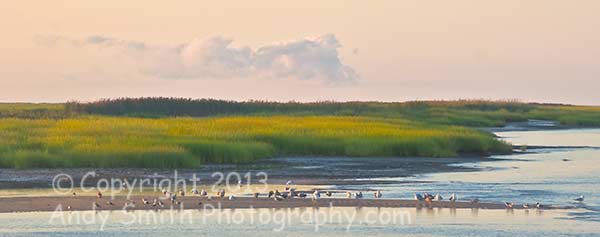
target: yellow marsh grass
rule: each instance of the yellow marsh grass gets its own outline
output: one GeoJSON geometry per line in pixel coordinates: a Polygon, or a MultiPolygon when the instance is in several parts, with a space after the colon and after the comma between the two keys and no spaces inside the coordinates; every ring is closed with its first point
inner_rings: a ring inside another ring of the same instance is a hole
{"type": "Polygon", "coordinates": [[[324,116],[251,116],[204,118],[169,118],[153,119],[118,117],[95,117],[94,116],[59,120],[0,119],[0,166],[19,168],[42,167],[153,167],[158,168],[199,167],[203,162],[226,163],[244,163],[263,158],[286,155],[349,156],[455,156],[463,152],[474,153],[505,152],[510,150],[508,145],[496,140],[489,134],[468,128],[425,124],[396,119],[382,119],[366,117],[324,116]]]}

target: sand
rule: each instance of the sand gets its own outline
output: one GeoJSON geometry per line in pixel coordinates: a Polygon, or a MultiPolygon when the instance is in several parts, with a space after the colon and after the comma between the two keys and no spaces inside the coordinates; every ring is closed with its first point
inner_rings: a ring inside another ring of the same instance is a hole
{"type": "MultiPolygon", "coordinates": [[[[155,207],[150,204],[142,204],[142,198],[147,198],[150,202],[157,197],[145,196],[133,196],[129,198],[135,202],[135,206],[127,208],[127,210],[148,210],[173,209],[188,209],[219,208],[227,209],[234,208],[291,208],[314,207],[393,207],[438,208],[457,208],[506,209],[505,205],[501,203],[475,203],[463,201],[459,201],[452,203],[448,201],[438,201],[430,202],[410,200],[388,199],[358,199],[336,198],[324,198],[314,201],[309,198],[296,198],[279,201],[265,197],[254,198],[252,197],[236,197],[235,200],[223,200],[215,198],[208,199],[195,196],[178,197],[180,205],[172,204],[170,200],[162,200],[165,204],[164,207],[155,207]]],[[[16,197],[0,198],[0,213],[15,212],[50,211],[61,210],[65,211],[74,210],[123,210],[124,206],[127,201],[125,196],[118,196],[113,198],[107,197],[100,198],[89,196],[66,197],[16,197]],[[94,203],[98,203],[101,207],[95,208],[94,203]],[[109,200],[115,205],[106,204],[109,200]]],[[[515,204],[514,209],[523,209],[522,205],[515,204]]],[[[552,207],[548,206],[543,209],[555,209],[564,207],[552,207]]]]}

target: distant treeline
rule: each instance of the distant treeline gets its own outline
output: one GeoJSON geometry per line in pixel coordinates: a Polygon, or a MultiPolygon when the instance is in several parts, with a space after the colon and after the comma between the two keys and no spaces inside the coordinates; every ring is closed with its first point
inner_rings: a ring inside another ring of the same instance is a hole
{"type": "Polygon", "coordinates": [[[344,116],[365,116],[389,118],[398,118],[436,124],[469,126],[473,127],[486,126],[501,126],[508,122],[526,121],[528,119],[554,120],[568,126],[600,126],[600,107],[526,103],[515,101],[462,100],[452,101],[373,102],[334,102],[330,101],[306,103],[294,102],[249,101],[245,102],[210,99],[198,99],[155,97],[146,98],[128,98],[106,99],[88,103],[70,102],[63,104],[0,104],[0,118],[5,117],[33,119],[40,118],[58,119],[89,115],[100,115],[154,118],[171,117],[194,117],[244,115],[321,115],[344,116]]]}
{"type": "Polygon", "coordinates": [[[528,104],[511,101],[485,101],[481,100],[441,101],[424,101],[387,103],[383,102],[333,102],[329,101],[308,103],[292,102],[248,101],[244,102],[208,99],[198,99],[154,97],[146,98],[129,98],[107,99],[89,103],[80,103],[74,102],[66,104],[69,110],[82,113],[124,116],[190,116],[194,117],[205,116],[239,114],[315,114],[340,115],[391,114],[402,114],[424,110],[434,107],[453,107],[457,109],[492,111],[503,109],[513,112],[526,112],[536,108],[534,104],[528,104]]]}

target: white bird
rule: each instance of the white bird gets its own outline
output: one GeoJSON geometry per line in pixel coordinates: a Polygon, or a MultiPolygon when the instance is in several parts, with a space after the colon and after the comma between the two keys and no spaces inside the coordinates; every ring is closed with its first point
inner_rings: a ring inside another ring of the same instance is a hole
{"type": "Polygon", "coordinates": [[[312,195],[312,199],[315,200],[319,200],[320,198],[320,192],[317,190],[316,189],[312,195]]]}
{"type": "Polygon", "coordinates": [[[583,202],[584,200],[584,196],[583,195],[579,197],[574,199],[574,201],[583,202]]]}
{"type": "Polygon", "coordinates": [[[452,193],[450,197],[449,196],[449,200],[452,202],[455,202],[457,199],[457,197],[455,193],[452,193]]]}
{"type": "Polygon", "coordinates": [[[442,201],[443,199],[443,197],[438,193],[436,194],[435,195],[433,199],[433,201],[442,201]]]}
{"type": "Polygon", "coordinates": [[[414,200],[419,201],[423,201],[424,199],[424,198],[421,194],[415,193],[414,196],[414,200]]]}
{"type": "Polygon", "coordinates": [[[537,202],[535,206],[537,206],[535,207],[539,209],[543,208],[543,205],[541,203],[537,202]]]}
{"type": "Polygon", "coordinates": [[[235,200],[235,196],[234,195],[230,195],[228,199],[231,200],[229,201],[235,200]]]}

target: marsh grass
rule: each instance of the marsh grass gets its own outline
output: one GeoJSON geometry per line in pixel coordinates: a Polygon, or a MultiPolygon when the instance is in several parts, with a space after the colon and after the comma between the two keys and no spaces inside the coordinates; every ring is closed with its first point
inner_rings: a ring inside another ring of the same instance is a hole
{"type": "Polygon", "coordinates": [[[510,146],[495,139],[489,134],[468,128],[412,122],[400,119],[336,116],[251,116],[204,118],[162,118],[158,119],[94,116],[60,120],[46,119],[0,119],[0,166],[11,168],[54,167],[151,167],[160,168],[197,167],[205,163],[246,163],[265,158],[283,155],[348,156],[426,156],[431,157],[454,156],[464,153],[510,152],[510,146]]]}

